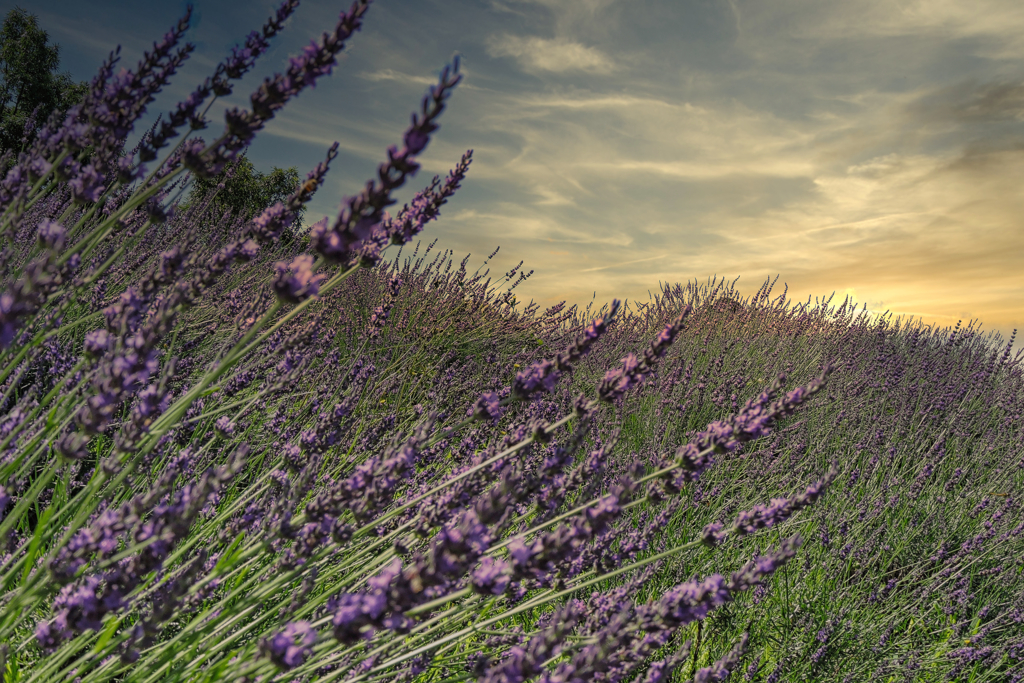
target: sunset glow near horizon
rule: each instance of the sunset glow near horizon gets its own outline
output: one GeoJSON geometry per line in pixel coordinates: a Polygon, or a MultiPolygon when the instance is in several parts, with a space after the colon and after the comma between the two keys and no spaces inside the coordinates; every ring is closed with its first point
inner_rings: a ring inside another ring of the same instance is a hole
{"type": "MultiPolygon", "coordinates": [[[[259,171],[295,166],[304,177],[336,139],[341,153],[306,212],[306,223],[337,214],[342,199],[361,190],[403,131],[442,67],[458,53],[464,74],[421,161],[423,168],[398,194],[393,214],[435,175],[445,176],[467,148],[475,150],[467,179],[420,239],[453,251],[456,263],[471,252],[470,273],[499,245],[490,271],[498,277],[520,261],[535,274],[516,289],[517,300],[599,306],[613,298],[644,302],[664,283],[706,282],[711,276],[733,280],[744,297],[779,276],[772,293],[799,303],[832,297],[836,307],[849,295],[858,307],[943,328],[980,320],[982,333],[997,331],[1005,344],[1014,328],[1024,328],[1024,8],[1018,0],[893,2],[889,0],[745,2],[558,0],[431,1],[376,0],[331,75],[293,101],[258,136],[247,154],[259,171]]],[[[61,48],[62,66],[77,80],[90,80],[111,49],[122,44],[121,65],[131,68],[185,11],[185,2],[140,3],[121,0],[36,0],[26,7],[61,48]]],[[[213,71],[216,64],[272,14],[277,4],[197,0],[188,39],[198,48],[152,106],[130,142],[213,71]]],[[[350,3],[305,0],[252,72],[210,110],[207,141],[222,133],[224,106],[246,107],[257,85],[333,24],[350,3]]],[[[17,4],[3,0],[4,14],[17,4]]]]}

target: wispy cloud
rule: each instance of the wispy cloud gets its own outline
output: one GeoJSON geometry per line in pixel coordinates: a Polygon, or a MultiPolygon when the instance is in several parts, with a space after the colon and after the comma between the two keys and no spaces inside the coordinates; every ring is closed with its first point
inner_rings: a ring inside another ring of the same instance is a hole
{"type": "Polygon", "coordinates": [[[358,77],[365,80],[380,82],[381,81],[395,81],[403,83],[423,85],[429,86],[437,83],[437,79],[425,76],[403,73],[389,68],[367,73],[359,73],[358,77]]]}
{"type": "Polygon", "coordinates": [[[633,260],[592,268],[583,269],[578,271],[580,273],[587,273],[607,270],[632,264],[662,259],[667,256],[663,254],[647,258],[633,260]]]}
{"type": "Polygon", "coordinates": [[[493,57],[513,57],[527,72],[586,72],[604,74],[612,72],[615,68],[614,61],[598,50],[579,43],[563,39],[547,39],[535,36],[523,37],[505,34],[492,36],[487,42],[487,53],[493,57]]]}

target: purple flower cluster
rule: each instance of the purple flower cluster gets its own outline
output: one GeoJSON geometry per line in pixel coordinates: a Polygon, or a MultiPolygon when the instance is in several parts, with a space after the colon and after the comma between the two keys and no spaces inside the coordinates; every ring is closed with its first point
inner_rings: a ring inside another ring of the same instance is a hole
{"type": "Polygon", "coordinates": [[[572,345],[552,359],[535,363],[517,374],[512,387],[512,395],[521,400],[528,398],[532,394],[539,391],[551,392],[558,381],[562,373],[570,371],[574,363],[587,354],[594,344],[605,333],[619,308],[620,301],[614,298],[608,312],[601,317],[594,319],[572,345]]]}
{"type": "Polygon", "coordinates": [[[702,533],[702,540],[709,546],[719,545],[730,533],[740,536],[752,533],[760,529],[775,526],[789,518],[794,513],[815,503],[822,495],[838,474],[838,463],[833,463],[825,478],[812,484],[801,494],[791,499],[783,498],[772,499],[770,505],[759,505],[738,515],[734,524],[729,530],[723,532],[721,523],[712,523],[705,527],[702,533]]]}
{"type": "Polygon", "coordinates": [[[300,303],[311,297],[315,298],[318,294],[320,285],[327,277],[323,274],[313,274],[314,258],[306,253],[297,256],[290,262],[279,262],[274,265],[276,273],[272,284],[274,292],[281,301],[292,304],[300,303]]]}
{"type": "MultiPolygon", "coordinates": [[[[160,123],[160,128],[142,142],[139,152],[140,161],[146,162],[156,159],[158,150],[166,146],[169,140],[177,135],[178,128],[189,122],[191,130],[205,129],[206,124],[198,110],[211,92],[220,98],[232,93],[231,80],[241,79],[254,65],[256,61],[269,47],[269,40],[282,30],[284,23],[299,5],[298,0],[284,0],[273,17],[264,24],[261,32],[251,32],[242,48],[233,47],[230,56],[216,67],[214,74],[206,79],[188,98],[178,104],[167,120],[160,123]]],[[[131,156],[121,159],[123,169],[130,168],[131,156]]]]}
{"type": "MultiPolygon", "coordinates": [[[[79,530],[49,563],[50,576],[64,586],[52,605],[54,619],[38,623],[35,633],[38,642],[43,648],[54,649],[62,642],[87,629],[98,631],[106,614],[123,610],[131,604],[133,591],[153,572],[161,569],[164,561],[180,541],[184,540],[193,522],[207,502],[242,469],[248,449],[241,447],[234,451],[228,464],[208,469],[193,483],[176,490],[172,489],[176,479],[189,465],[190,456],[184,453],[164,470],[152,489],[117,508],[105,510],[87,527],[79,530]],[[76,578],[96,553],[102,558],[111,556],[123,542],[139,550],[104,571],[76,578]]],[[[152,627],[173,613],[173,606],[163,611],[163,619],[149,619],[152,627]]]]}
{"type": "Polygon", "coordinates": [[[233,107],[225,112],[226,127],[225,134],[218,143],[207,148],[202,144],[187,144],[182,147],[184,166],[201,177],[209,178],[218,175],[229,162],[233,161],[241,150],[248,146],[254,137],[277,112],[281,110],[290,99],[296,96],[306,87],[315,87],[316,80],[321,76],[330,74],[336,62],[336,56],[344,47],[346,40],[362,27],[362,18],[369,6],[371,0],[355,0],[348,12],[342,12],[333,33],[324,33],[320,43],[313,42],[298,56],[290,58],[289,68],[286,72],[267,79],[250,98],[252,110],[246,112],[233,107]]]}
{"type": "Polygon", "coordinates": [[[337,156],[338,144],[336,141],[328,150],[325,161],[318,164],[313,170],[308,173],[306,178],[284,202],[278,202],[267,208],[252,220],[251,233],[261,242],[276,241],[281,236],[283,229],[292,225],[296,219],[299,211],[312,197],[318,188],[322,185],[331,161],[337,156]]]}
{"type": "Polygon", "coordinates": [[[134,123],[145,113],[146,108],[194,49],[194,45],[188,44],[174,52],[189,25],[192,9],[189,5],[184,16],[141,60],[134,72],[123,69],[115,75],[113,69],[119,58],[113,51],[91,83],[83,101],[69,108],[63,123],[55,111],[37,136],[31,151],[9,171],[0,194],[0,204],[6,206],[27,197],[29,186],[51,174],[68,188],[75,205],[90,204],[98,201],[107,189],[107,173],[125,173],[126,167],[122,161],[119,152],[134,123]],[[74,156],[88,147],[93,148],[88,162],[81,162],[74,156]]]}
{"type": "Polygon", "coordinates": [[[306,515],[314,522],[336,519],[345,510],[351,511],[357,521],[369,520],[382,511],[392,500],[403,479],[415,466],[421,454],[420,450],[425,442],[437,418],[437,414],[431,414],[403,444],[385,449],[382,455],[367,460],[358,466],[348,478],[330,485],[305,506],[306,515]]]}
{"type": "Polygon", "coordinates": [[[549,626],[529,640],[524,647],[513,647],[505,661],[488,667],[486,658],[478,660],[477,669],[478,674],[477,679],[480,683],[518,683],[532,678],[545,671],[545,664],[550,660],[557,657],[563,649],[565,636],[571,633],[575,625],[583,616],[580,611],[570,604],[554,615],[549,626]]]}
{"type": "Polygon", "coordinates": [[[601,400],[611,403],[642,381],[644,377],[652,372],[657,359],[661,358],[681,330],[686,319],[692,311],[692,307],[686,306],[675,320],[664,328],[644,351],[643,358],[639,360],[632,352],[622,359],[622,367],[606,373],[598,387],[598,394],[601,400]]]}
{"type": "Polygon", "coordinates": [[[78,265],[77,259],[73,259],[62,266],[57,257],[63,247],[66,237],[66,229],[59,223],[46,218],[39,222],[36,232],[38,245],[43,254],[26,264],[20,277],[9,287],[0,293],[0,350],[11,346],[24,322],[34,316],[54,293],[66,284],[67,279],[78,265]]]}
{"type": "MultiPolygon", "coordinates": [[[[755,398],[748,401],[740,412],[723,421],[716,421],[708,425],[708,429],[698,434],[695,438],[676,452],[676,464],[683,471],[678,475],[684,481],[694,481],[703,472],[714,463],[713,453],[728,453],[736,450],[743,444],[761,436],[769,435],[774,421],[785,415],[791,414],[796,407],[817,393],[823,386],[832,367],[826,366],[822,375],[814,380],[806,387],[798,387],[783,398],[770,403],[785,380],[785,374],[780,374],[770,388],[755,398]]],[[[662,480],[670,491],[678,488],[672,481],[673,473],[666,473],[662,480]]]]}
{"type": "Polygon", "coordinates": [[[394,305],[399,291],[403,283],[400,278],[394,277],[387,282],[387,290],[383,303],[374,309],[370,317],[367,333],[369,339],[378,339],[391,310],[394,305]]]}
{"type": "Polygon", "coordinates": [[[312,647],[316,642],[316,633],[309,621],[298,621],[287,624],[282,630],[260,641],[260,652],[268,658],[279,668],[283,670],[290,670],[304,663],[312,651],[312,647]]]}
{"type": "Polygon", "coordinates": [[[355,247],[363,266],[373,266],[379,262],[381,253],[388,244],[404,245],[423,230],[426,224],[438,217],[440,209],[461,185],[472,159],[472,150],[467,150],[457,166],[449,174],[440,189],[436,189],[440,178],[436,175],[429,186],[417,193],[411,204],[404,205],[402,210],[393,218],[385,211],[381,222],[373,228],[371,236],[355,247]]]}
{"type": "Polygon", "coordinates": [[[363,638],[370,638],[375,630],[386,629],[400,633],[408,632],[414,622],[403,613],[442,595],[452,589],[456,581],[465,575],[491,543],[491,534],[473,510],[467,510],[453,523],[445,526],[433,537],[426,552],[416,552],[405,566],[399,558],[395,558],[381,573],[367,581],[368,589],[356,594],[344,593],[336,599],[332,622],[334,637],[342,644],[352,644],[363,638]]]}
{"type": "MultiPolygon", "coordinates": [[[[458,55],[451,66],[446,66],[442,71],[438,85],[430,87],[430,95],[422,100],[421,117],[413,113],[412,124],[404,136],[405,147],[400,151],[394,146],[387,148],[388,162],[381,164],[378,169],[379,187],[375,181],[369,181],[361,194],[347,199],[341,212],[329,228],[326,223],[314,225],[310,234],[311,246],[322,256],[332,262],[345,264],[357,246],[372,239],[374,230],[383,219],[383,210],[395,201],[390,197],[391,192],[401,187],[408,176],[415,175],[420,166],[413,159],[427,147],[431,135],[439,126],[434,120],[442,113],[451,91],[461,80],[458,55]]],[[[368,265],[375,263],[375,256],[370,256],[368,265]]],[[[433,203],[420,207],[426,210],[433,203]]],[[[463,165],[469,164],[466,158],[463,165]]]]}
{"type": "Polygon", "coordinates": [[[528,577],[544,580],[562,574],[569,565],[568,560],[575,558],[587,542],[607,532],[611,522],[617,518],[621,511],[620,500],[630,494],[629,489],[617,485],[614,491],[573,519],[569,525],[560,525],[555,530],[541,535],[528,543],[518,537],[511,540],[508,545],[513,577],[518,580],[528,577]]]}

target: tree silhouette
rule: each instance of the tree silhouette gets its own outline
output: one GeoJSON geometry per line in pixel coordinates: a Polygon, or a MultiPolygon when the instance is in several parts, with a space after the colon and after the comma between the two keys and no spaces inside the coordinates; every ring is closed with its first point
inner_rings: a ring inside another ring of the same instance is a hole
{"type": "MultiPolygon", "coordinates": [[[[241,216],[248,220],[259,214],[262,210],[279,201],[283,201],[295,190],[299,183],[299,173],[294,166],[286,170],[274,166],[269,174],[260,173],[244,153],[238,157],[232,176],[228,179],[226,171],[210,179],[194,178],[192,188],[187,202],[183,204],[183,208],[203,199],[216,189],[218,183],[224,183],[224,188],[217,193],[214,202],[221,212],[229,209],[237,217],[241,216]]],[[[293,226],[301,226],[304,210],[300,211],[293,226]]]]}
{"type": "Polygon", "coordinates": [[[37,130],[54,110],[63,114],[83,97],[88,87],[86,82],[75,83],[68,72],[58,74],[60,46],[48,44],[48,34],[39,27],[37,17],[18,6],[8,13],[0,30],[0,154],[8,150],[21,151],[24,142],[32,142],[37,130]],[[31,117],[34,121],[26,137],[26,124],[31,117]]]}

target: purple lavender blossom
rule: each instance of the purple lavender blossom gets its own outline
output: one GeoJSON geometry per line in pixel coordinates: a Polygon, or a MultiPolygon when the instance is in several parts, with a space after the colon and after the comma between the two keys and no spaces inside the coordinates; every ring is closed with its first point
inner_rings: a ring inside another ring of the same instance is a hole
{"type": "Polygon", "coordinates": [[[470,575],[470,584],[475,592],[486,595],[499,595],[503,593],[511,581],[511,568],[508,563],[503,560],[487,556],[482,558],[479,565],[470,575]]]}
{"type": "Polygon", "coordinates": [[[76,177],[71,179],[67,184],[71,189],[75,204],[89,204],[97,202],[107,188],[103,184],[103,177],[93,163],[82,167],[76,177]]]}
{"type": "Polygon", "coordinates": [[[541,673],[546,661],[558,655],[565,648],[564,637],[571,632],[582,617],[581,610],[570,604],[560,610],[551,620],[551,625],[533,637],[522,647],[516,646],[510,649],[508,656],[504,661],[487,668],[486,660],[480,668],[477,679],[479,683],[518,683],[528,680],[541,673]]]}
{"type": "Polygon", "coordinates": [[[0,348],[8,348],[13,341],[20,325],[20,319],[26,315],[26,307],[16,299],[14,295],[6,291],[0,293],[0,348]]]}
{"type": "Polygon", "coordinates": [[[45,219],[39,223],[38,230],[38,239],[40,247],[46,249],[56,252],[60,252],[63,248],[66,236],[66,229],[60,224],[55,221],[45,219]]]}
{"type": "Polygon", "coordinates": [[[215,176],[245,148],[270,119],[293,97],[306,87],[315,87],[316,80],[321,76],[330,74],[336,62],[336,56],[344,47],[346,40],[362,27],[362,18],[369,6],[369,0],[355,0],[347,13],[343,12],[332,34],[324,33],[320,43],[313,42],[303,50],[301,55],[290,58],[287,72],[267,79],[250,98],[253,111],[242,111],[234,107],[225,112],[226,134],[220,144],[208,150],[203,147],[190,147],[183,157],[184,165],[198,175],[207,178],[215,176]]]}
{"type": "Polygon", "coordinates": [[[466,415],[481,420],[497,420],[501,415],[500,397],[498,393],[492,391],[490,392],[484,392],[471,407],[467,410],[466,415]]]}
{"type": "Polygon", "coordinates": [[[751,509],[740,513],[737,517],[733,527],[726,532],[722,532],[722,524],[715,522],[705,527],[702,533],[702,540],[706,545],[713,546],[720,544],[730,533],[740,536],[752,533],[759,529],[772,527],[784,521],[797,511],[813,504],[821,497],[838,474],[838,463],[833,463],[825,477],[807,487],[805,492],[791,499],[783,498],[772,499],[770,505],[758,505],[751,509]]]}
{"type": "Polygon", "coordinates": [[[524,370],[518,373],[512,386],[512,395],[521,401],[538,391],[551,392],[563,372],[568,372],[578,360],[589,352],[593,345],[607,330],[619,307],[620,301],[614,298],[607,314],[593,321],[576,341],[553,359],[546,359],[532,364],[524,370]]]}
{"type": "Polygon", "coordinates": [[[317,641],[316,632],[308,621],[289,622],[281,631],[261,640],[260,645],[260,651],[265,656],[281,670],[290,670],[303,664],[312,652],[312,647],[317,641]]]}
{"type": "Polygon", "coordinates": [[[746,653],[748,640],[748,633],[744,632],[735,645],[726,655],[709,667],[700,668],[694,675],[692,683],[719,683],[726,680],[738,665],[742,656],[746,653]]]}
{"type": "Polygon", "coordinates": [[[694,481],[715,462],[712,453],[728,453],[736,450],[744,443],[769,433],[774,420],[783,415],[792,414],[799,402],[805,401],[819,391],[825,385],[825,379],[832,370],[831,366],[826,365],[821,376],[813,380],[807,388],[800,387],[781,399],[767,406],[785,381],[785,374],[780,374],[769,389],[756,398],[748,401],[740,412],[724,421],[714,421],[692,441],[676,450],[676,462],[682,470],[680,475],[683,481],[694,481]]]}
{"type": "Polygon", "coordinates": [[[95,357],[101,356],[112,348],[114,339],[112,335],[105,329],[100,329],[89,332],[85,335],[84,344],[84,352],[88,355],[95,357]]]}
{"type": "Polygon", "coordinates": [[[644,377],[652,372],[657,359],[662,357],[682,328],[685,321],[693,310],[688,304],[673,322],[668,325],[658,334],[645,351],[643,359],[639,360],[634,354],[630,353],[621,359],[622,366],[614,370],[609,370],[599,384],[598,393],[600,400],[611,403],[642,381],[644,377]]]}
{"type": "Polygon", "coordinates": [[[283,202],[278,202],[267,208],[259,215],[253,219],[251,226],[251,232],[260,242],[277,241],[282,233],[283,229],[293,224],[300,209],[309,201],[316,190],[322,183],[331,162],[337,155],[338,143],[334,142],[329,149],[325,161],[320,163],[307,176],[306,180],[283,202]]]}
{"type": "Polygon", "coordinates": [[[440,190],[434,191],[439,179],[435,176],[430,186],[417,194],[410,205],[405,205],[395,218],[385,218],[381,225],[383,235],[393,244],[401,245],[410,242],[415,235],[422,231],[426,224],[437,217],[439,210],[460,186],[471,162],[473,150],[465,152],[459,164],[449,174],[440,190]]]}
{"type": "MultiPolygon", "coordinates": [[[[178,44],[188,27],[193,7],[188,6],[184,17],[153,48],[153,52],[146,52],[134,72],[124,69],[113,77],[113,65],[118,61],[113,52],[95,79],[83,102],[72,107],[66,117],[63,131],[57,134],[76,147],[82,148],[91,143],[95,148],[93,162],[83,168],[71,157],[53,171],[69,182],[76,202],[94,202],[104,189],[100,184],[109,164],[118,158],[117,149],[131,130],[134,122],[145,113],[147,106],[194,49],[194,45],[187,44],[172,55],[173,48],[178,44]]],[[[47,135],[40,135],[41,142],[54,135],[55,131],[49,131],[47,135]]]]}
{"type": "Polygon", "coordinates": [[[297,304],[307,299],[318,295],[320,283],[327,278],[325,274],[313,274],[314,258],[307,254],[298,255],[290,262],[276,262],[275,267],[276,272],[272,285],[275,293],[281,301],[293,304],[297,304]]]}
{"type": "Polygon", "coordinates": [[[222,416],[215,422],[214,427],[217,432],[226,438],[232,436],[235,429],[235,425],[228,416],[222,416]]]}
{"type": "MultiPolygon", "coordinates": [[[[208,78],[183,101],[179,103],[168,119],[161,122],[159,131],[155,131],[140,144],[139,157],[141,161],[149,161],[156,158],[158,150],[177,134],[177,129],[188,122],[193,130],[204,129],[206,125],[198,113],[198,109],[212,91],[218,96],[226,96],[232,92],[229,80],[238,80],[253,67],[256,61],[269,47],[269,40],[282,30],[285,21],[292,14],[299,4],[298,0],[284,0],[273,17],[264,24],[261,32],[254,31],[249,34],[243,48],[233,47],[229,58],[217,66],[213,76],[208,78]]],[[[126,166],[122,172],[130,168],[132,156],[128,156],[126,166]]]]}
{"type": "Polygon", "coordinates": [[[387,290],[383,303],[375,308],[371,315],[366,336],[370,339],[379,338],[380,334],[397,297],[399,291],[403,283],[401,279],[397,277],[393,277],[388,281],[387,290]]]}
{"type": "MultiPolygon", "coordinates": [[[[380,165],[378,172],[380,187],[373,181],[368,182],[364,192],[345,201],[343,208],[331,228],[315,226],[310,233],[311,244],[317,252],[332,262],[345,263],[356,245],[364,242],[372,237],[374,228],[382,221],[384,208],[395,202],[389,194],[403,185],[407,177],[415,174],[420,166],[412,159],[424,149],[431,133],[440,127],[434,121],[443,111],[450,92],[460,82],[459,59],[457,55],[451,66],[444,66],[438,85],[430,87],[430,94],[422,100],[422,120],[414,112],[411,125],[404,137],[407,146],[400,151],[394,146],[387,148],[388,162],[380,165]]],[[[373,263],[374,254],[362,255],[373,263]]]]}

